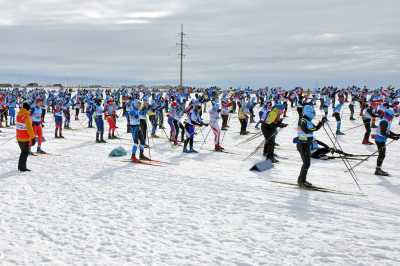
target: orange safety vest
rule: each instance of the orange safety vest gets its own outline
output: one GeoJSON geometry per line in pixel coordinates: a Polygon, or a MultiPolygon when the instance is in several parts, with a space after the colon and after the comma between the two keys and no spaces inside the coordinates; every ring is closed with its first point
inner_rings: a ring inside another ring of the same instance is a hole
{"type": "Polygon", "coordinates": [[[17,116],[16,123],[16,130],[17,138],[24,139],[31,139],[31,138],[27,130],[27,128],[25,122],[25,118],[27,117],[31,118],[30,117],[29,115],[23,115],[21,118],[18,114],[17,116]]]}

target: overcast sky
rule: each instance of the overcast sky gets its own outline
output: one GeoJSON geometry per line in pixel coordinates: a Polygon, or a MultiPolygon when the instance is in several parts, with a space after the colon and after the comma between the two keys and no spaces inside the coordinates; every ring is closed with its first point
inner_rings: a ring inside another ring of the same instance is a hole
{"type": "Polygon", "coordinates": [[[343,87],[351,85],[377,87],[391,85],[400,88],[400,5],[400,1],[342,0],[331,1],[311,0],[306,1],[290,0],[272,1],[262,0],[252,1],[218,0],[146,1],[118,0],[107,1],[75,0],[0,0],[1,62],[0,83],[30,83],[64,83],[84,84],[112,84],[116,85],[135,84],[157,85],[164,84],[179,85],[179,48],[175,44],[181,41],[178,36],[182,23],[186,37],[183,42],[189,46],[184,50],[183,85],[200,86],[217,85],[221,87],[245,87],[280,86],[286,88],[301,86],[305,88],[328,85],[343,87]]]}

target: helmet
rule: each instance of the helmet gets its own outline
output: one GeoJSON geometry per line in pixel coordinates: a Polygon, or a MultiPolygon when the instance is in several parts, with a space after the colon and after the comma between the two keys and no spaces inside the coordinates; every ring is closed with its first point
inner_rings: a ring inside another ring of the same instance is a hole
{"type": "Polygon", "coordinates": [[[151,102],[152,106],[154,104],[156,104],[156,102],[157,101],[153,100],[151,102]]]}
{"type": "Polygon", "coordinates": [[[174,107],[176,107],[178,105],[177,102],[173,102],[172,105],[174,107]]]}
{"type": "Polygon", "coordinates": [[[276,104],[275,107],[276,108],[279,110],[284,110],[285,108],[283,104],[276,104]]]}
{"type": "Polygon", "coordinates": [[[394,116],[394,111],[389,109],[387,109],[384,114],[384,117],[390,120],[392,120],[394,116]]]}
{"type": "Polygon", "coordinates": [[[315,111],[312,107],[307,105],[307,106],[304,107],[304,115],[310,118],[311,119],[313,119],[315,116],[315,111]]]}
{"type": "Polygon", "coordinates": [[[139,105],[141,104],[139,100],[137,99],[136,98],[133,102],[133,104],[134,106],[139,105]]]}
{"type": "Polygon", "coordinates": [[[220,108],[220,105],[219,104],[215,104],[215,108],[218,109],[220,108]]]}

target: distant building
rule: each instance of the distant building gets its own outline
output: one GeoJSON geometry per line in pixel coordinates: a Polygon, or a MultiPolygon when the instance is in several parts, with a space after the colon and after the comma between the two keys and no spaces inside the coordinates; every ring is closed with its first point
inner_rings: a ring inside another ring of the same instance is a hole
{"type": "Polygon", "coordinates": [[[89,88],[100,88],[103,86],[99,85],[90,85],[89,88]]]}
{"type": "Polygon", "coordinates": [[[38,84],[36,83],[31,83],[27,84],[27,87],[38,87],[38,84]]]}
{"type": "Polygon", "coordinates": [[[10,84],[0,84],[0,87],[4,87],[2,88],[7,87],[12,87],[12,85],[10,84]]]}
{"type": "Polygon", "coordinates": [[[16,88],[20,87],[20,84],[14,84],[13,87],[15,88],[18,87],[16,88]]]}
{"type": "Polygon", "coordinates": [[[60,88],[63,87],[62,84],[53,84],[52,87],[56,87],[60,88]]]}

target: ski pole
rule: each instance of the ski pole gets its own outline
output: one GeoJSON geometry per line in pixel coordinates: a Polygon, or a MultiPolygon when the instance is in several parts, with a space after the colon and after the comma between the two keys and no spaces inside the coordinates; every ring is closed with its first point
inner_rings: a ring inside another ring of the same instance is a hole
{"type": "Polygon", "coordinates": [[[260,132],[252,136],[238,144],[234,145],[236,146],[246,143],[260,136],[261,136],[262,132],[260,132]]]}
{"type": "MultiPolygon", "coordinates": [[[[347,169],[349,169],[351,175],[355,182],[359,188],[361,191],[361,189],[357,181],[356,180],[357,176],[356,178],[354,171],[352,173],[349,168],[349,167],[350,166],[351,167],[350,163],[347,161],[348,162],[349,166],[347,165],[343,158],[342,159],[342,155],[339,153],[338,153],[340,157],[344,163],[347,169]],[[353,175],[354,173],[354,177],[353,175]]],[[[323,127],[324,129],[331,141],[334,146],[335,146],[335,144],[328,133],[324,126],[323,127]]],[[[329,124],[328,125],[329,127],[329,124]]]]}
{"type": "Polygon", "coordinates": [[[175,148],[173,144],[172,145],[170,138],[168,138],[168,136],[164,128],[161,129],[164,131],[164,132],[167,138],[169,143],[171,144],[172,148],[176,149],[175,148]]]}
{"type": "Polygon", "coordinates": [[[266,144],[270,138],[274,136],[284,128],[279,128],[276,132],[267,139],[266,140],[264,139],[260,145],[261,146],[258,146],[245,160],[244,158],[244,162],[246,160],[256,153],[263,145],[264,144],[266,144]]]}
{"type": "Polygon", "coordinates": [[[122,143],[121,139],[118,132],[117,128],[114,129],[116,130],[119,140],[120,138],[120,143],[122,143]]]}
{"type": "Polygon", "coordinates": [[[0,145],[1,146],[2,146],[11,140],[17,137],[12,137],[12,138],[0,145]]]}
{"type": "MultiPolygon", "coordinates": [[[[362,163],[367,160],[372,156],[373,156],[382,149],[389,145],[390,144],[396,140],[393,140],[390,142],[380,149],[379,149],[372,154],[367,156],[367,157],[355,165],[350,169],[348,170],[352,170],[358,166],[362,163]]],[[[346,170],[345,172],[347,172],[346,170]]]]}
{"type": "MultiPolygon", "coordinates": [[[[152,137],[152,142],[155,150],[156,152],[156,149],[153,138],[152,137]]],[[[148,127],[147,118],[146,116],[146,127],[148,127]]],[[[148,131],[148,130],[147,129],[147,131],[148,131]]]]}
{"type": "MultiPolygon", "coordinates": [[[[63,111],[63,113],[64,117],[69,126],[72,131],[75,137],[75,134],[67,119],[64,113],[63,111]]],[[[62,126],[62,125],[61,124],[61,126],[62,126]]]]}
{"type": "MultiPolygon", "coordinates": [[[[212,129],[210,125],[210,129],[204,141],[199,150],[200,151],[205,142],[205,141],[207,138],[212,129]]],[[[222,145],[222,142],[221,143],[222,145]]]]}
{"type": "Polygon", "coordinates": [[[89,132],[87,130],[82,124],[79,119],[77,120],[80,124],[87,132],[88,134],[89,132]]]}
{"type": "Polygon", "coordinates": [[[257,146],[255,150],[246,158],[245,157],[244,161],[251,157],[252,156],[262,147],[266,144],[266,140],[264,139],[259,146],[257,146]]]}
{"type": "Polygon", "coordinates": [[[344,130],[343,131],[343,132],[356,128],[364,125],[368,123],[369,123],[371,122],[367,122],[365,123],[354,127],[344,130]]]}
{"type": "Polygon", "coordinates": [[[226,133],[227,129],[225,127],[225,131],[223,137],[221,141],[221,145],[222,145],[224,138],[224,137],[226,133]]]}

